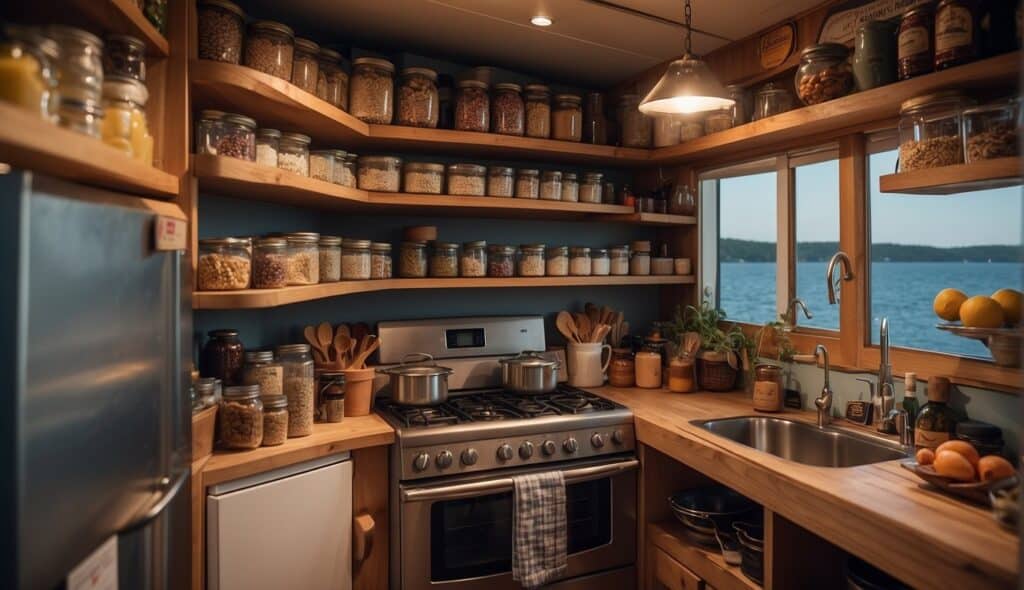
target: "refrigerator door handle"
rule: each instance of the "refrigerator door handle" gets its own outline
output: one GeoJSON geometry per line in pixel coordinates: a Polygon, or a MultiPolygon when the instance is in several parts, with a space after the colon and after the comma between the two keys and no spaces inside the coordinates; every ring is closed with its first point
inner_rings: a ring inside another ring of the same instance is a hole
{"type": "MultiPolygon", "coordinates": [[[[163,495],[143,516],[133,523],[122,530],[121,534],[125,534],[144,527],[161,515],[168,506],[177,496],[181,491],[190,474],[190,469],[184,469],[169,486],[165,482],[166,490],[163,495]]],[[[166,477],[163,482],[169,481],[166,477]]]]}

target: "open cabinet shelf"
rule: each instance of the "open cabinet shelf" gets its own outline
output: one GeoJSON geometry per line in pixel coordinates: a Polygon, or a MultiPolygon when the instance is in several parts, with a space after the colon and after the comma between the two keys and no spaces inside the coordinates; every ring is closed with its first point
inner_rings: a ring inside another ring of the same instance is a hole
{"type": "Polygon", "coordinates": [[[719,551],[702,547],[692,543],[686,539],[683,526],[677,522],[668,520],[649,525],[648,538],[651,543],[694,572],[706,583],[718,590],[759,590],[763,587],[748,578],[741,572],[740,567],[727,564],[719,551]]]}
{"type": "Polygon", "coordinates": [[[1018,157],[1009,157],[958,165],[912,171],[886,175],[880,177],[880,191],[884,193],[895,193],[925,195],[946,195],[1019,185],[1022,179],[1022,160],[1018,157]]]}
{"type": "Polygon", "coordinates": [[[18,16],[39,24],[64,23],[85,29],[102,37],[108,34],[125,34],[142,40],[146,45],[146,53],[152,57],[168,57],[170,53],[170,45],[168,40],[145,16],[134,0],[68,0],[61,2],[26,2],[18,3],[17,12],[18,16]]]}

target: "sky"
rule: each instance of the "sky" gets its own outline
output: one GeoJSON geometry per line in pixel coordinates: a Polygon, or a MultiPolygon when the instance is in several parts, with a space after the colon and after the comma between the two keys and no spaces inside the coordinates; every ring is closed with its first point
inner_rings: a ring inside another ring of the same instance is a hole
{"type": "MultiPolygon", "coordinates": [[[[947,196],[921,196],[878,193],[879,177],[896,169],[897,150],[870,155],[869,163],[869,184],[871,191],[872,242],[923,245],[943,247],[1002,244],[1022,245],[1022,225],[1024,221],[1024,197],[1019,186],[947,196]]],[[[776,238],[776,180],[774,172],[724,180],[720,184],[721,205],[720,220],[722,237],[773,242],[776,238]]],[[[796,169],[797,241],[838,241],[838,162],[834,160],[802,167],[796,169]]]]}

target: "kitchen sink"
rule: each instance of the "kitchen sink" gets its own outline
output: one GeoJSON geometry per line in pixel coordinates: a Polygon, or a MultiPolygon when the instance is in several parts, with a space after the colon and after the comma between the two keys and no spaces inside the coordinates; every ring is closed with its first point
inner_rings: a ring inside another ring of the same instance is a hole
{"type": "Polygon", "coordinates": [[[721,419],[697,420],[690,422],[717,435],[784,459],[807,465],[827,467],[849,467],[906,458],[909,454],[899,444],[850,433],[833,427],[821,428],[815,425],[782,418],[754,416],[721,419]]]}

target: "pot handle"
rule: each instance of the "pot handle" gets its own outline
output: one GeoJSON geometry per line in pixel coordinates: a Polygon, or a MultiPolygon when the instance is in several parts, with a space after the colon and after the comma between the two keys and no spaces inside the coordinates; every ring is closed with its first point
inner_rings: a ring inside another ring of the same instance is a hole
{"type": "Polygon", "coordinates": [[[404,355],[400,364],[402,366],[409,364],[421,364],[429,361],[430,365],[436,366],[436,362],[433,356],[430,353],[414,352],[412,353],[408,353],[404,355]],[[419,359],[415,361],[410,361],[410,359],[419,359]]]}
{"type": "Polygon", "coordinates": [[[606,372],[610,364],[612,356],[612,347],[608,344],[604,344],[601,348],[602,352],[602,356],[604,356],[604,352],[607,351],[607,359],[603,361],[602,372],[606,372]]]}

